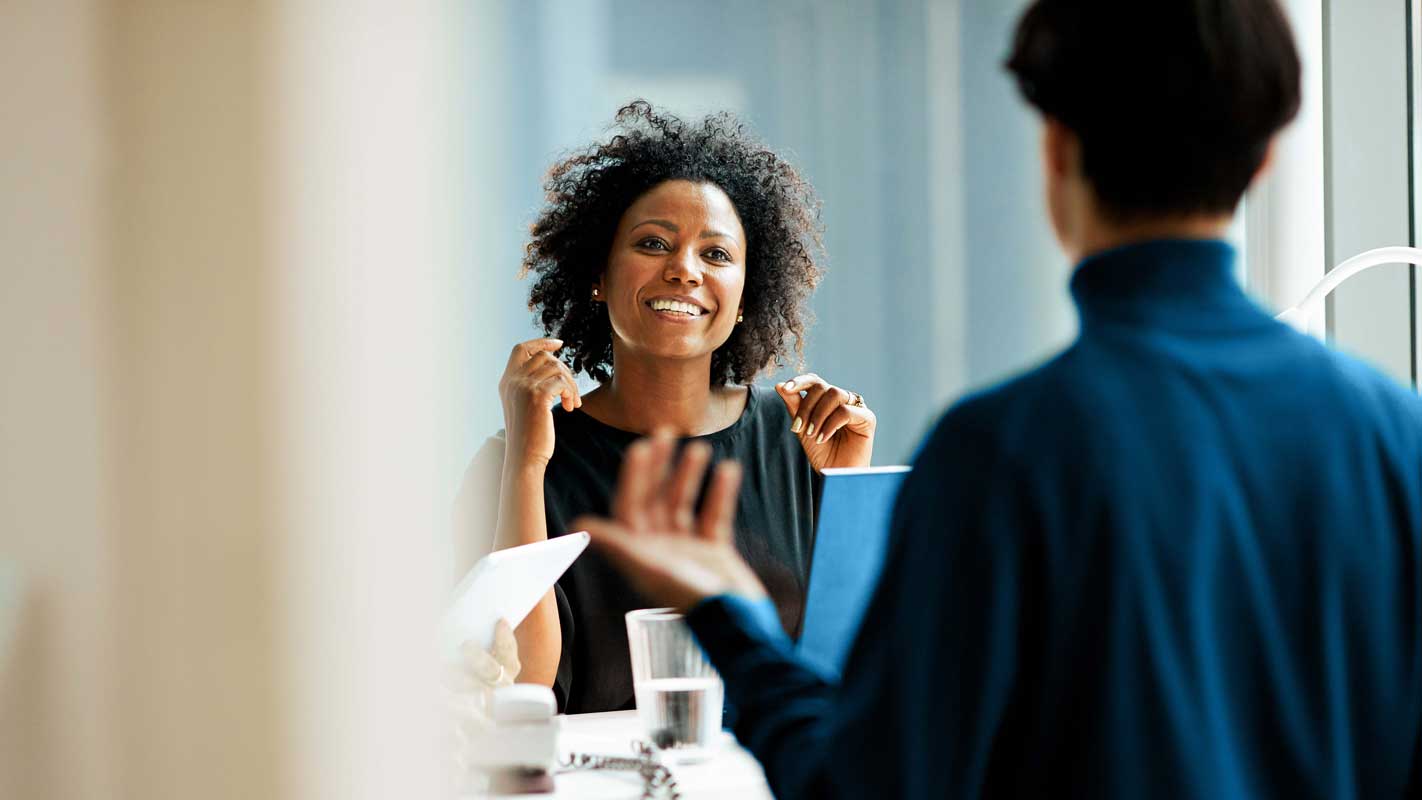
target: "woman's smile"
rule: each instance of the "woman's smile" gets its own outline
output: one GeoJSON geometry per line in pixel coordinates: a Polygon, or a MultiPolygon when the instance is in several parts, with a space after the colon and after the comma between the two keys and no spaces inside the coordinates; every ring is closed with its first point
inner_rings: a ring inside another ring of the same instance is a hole
{"type": "Polygon", "coordinates": [[[650,310],[654,318],[668,322],[684,324],[700,321],[704,317],[709,317],[711,313],[704,305],[691,298],[683,296],[658,296],[645,301],[644,306],[650,310]]]}

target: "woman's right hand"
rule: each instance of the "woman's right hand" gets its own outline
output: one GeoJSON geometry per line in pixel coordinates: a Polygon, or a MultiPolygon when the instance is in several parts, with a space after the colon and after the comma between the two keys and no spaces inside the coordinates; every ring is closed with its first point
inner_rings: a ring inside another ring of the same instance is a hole
{"type": "Polygon", "coordinates": [[[520,671],[520,666],[515,637],[512,628],[502,619],[497,622],[492,650],[485,650],[472,641],[466,641],[460,648],[461,662],[447,672],[445,679],[449,709],[453,713],[457,731],[467,745],[476,734],[492,727],[490,716],[491,693],[496,689],[513,684],[520,671]]]}
{"type": "Polygon", "coordinates": [[[471,640],[461,646],[462,668],[452,688],[467,691],[488,691],[513,684],[521,669],[513,628],[504,620],[500,619],[496,625],[493,647],[487,651],[479,647],[471,640]]]}
{"type": "Polygon", "coordinates": [[[545,467],[554,453],[555,437],[551,403],[559,401],[567,412],[579,407],[582,403],[572,371],[553,354],[564,345],[559,339],[541,338],[520,343],[514,347],[499,385],[508,444],[507,458],[521,459],[520,465],[545,467]]]}

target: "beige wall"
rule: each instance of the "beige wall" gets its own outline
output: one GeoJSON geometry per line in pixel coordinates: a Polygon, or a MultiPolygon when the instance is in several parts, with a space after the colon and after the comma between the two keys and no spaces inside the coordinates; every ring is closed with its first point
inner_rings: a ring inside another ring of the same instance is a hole
{"type": "Polygon", "coordinates": [[[113,658],[108,641],[113,523],[104,475],[103,416],[107,412],[105,263],[108,236],[103,191],[108,155],[103,119],[101,32],[94,3],[7,3],[0,12],[0,108],[7,109],[0,130],[0,559],[18,568],[25,587],[12,643],[0,646],[0,798],[95,797],[112,784],[115,764],[108,746],[113,658]]]}
{"type": "Polygon", "coordinates": [[[109,183],[111,343],[115,411],[110,462],[118,503],[115,555],[117,634],[116,739],[125,790],[130,797],[172,796],[209,782],[206,797],[264,797],[276,794],[279,721],[274,692],[271,577],[279,553],[272,538],[270,490],[263,483],[272,440],[267,300],[270,266],[264,258],[261,52],[261,21],[244,3],[125,3],[104,21],[108,40],[105,79],[113,148],[109,183]]]}
{"type": "Polygon", "coordinates": [[[35,0],[0,4],[0,334],[0,638],[14,616],[17,631],[0,644],[0,798],[438,797],[436,722],[429,699],[433,621],[447,576],[445,432],[454,411],[452,352],[473,334],[452,293],[463,189],[458,165],[456,49],[466,27],[444,3],[79,2],[35,0]],[[18,569],[25,589],[18,611],[5,603],[7,569],[18,569]]]}

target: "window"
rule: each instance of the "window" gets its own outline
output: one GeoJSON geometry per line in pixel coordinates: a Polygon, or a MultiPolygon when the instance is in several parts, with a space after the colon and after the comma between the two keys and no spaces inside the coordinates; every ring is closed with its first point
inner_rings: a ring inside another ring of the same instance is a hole
{"type": "MultiPolygon", "coordinates": [[[[1304,107],[1296,124],[1279,140],[1273,173],[1250,196],[1249,250],[1253,268],[1249,277],[1251,290],[1279,308],[1293,306],[1328,270],[1356,254],[1379,247],[1416,244],[1416,143],[1414,119],[1417,106],[1418,14],[1411,0],[1379,0],[1363,3],[1334,0],[1286,0],[1304,62],[1304,107]]],[[[1355,353],[1415,388],[1418,375],[1418,290],[1415,265],[1382,266],[1349,280],[1330,296],[1325,314],[1328,337],[1338,348],[1355,353]]]]}

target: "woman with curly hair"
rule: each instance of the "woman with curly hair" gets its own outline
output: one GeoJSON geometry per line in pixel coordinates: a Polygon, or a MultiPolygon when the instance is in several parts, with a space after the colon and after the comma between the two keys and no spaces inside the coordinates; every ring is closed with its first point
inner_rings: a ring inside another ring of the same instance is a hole
{"type": "MultiPolygon", "coordinates": [[[[820,276],[818,202],[810,185],[727,113],[690,124],[638,101],[617,112],[615,135],[554,165],[546,182],[547,204],[534,224],[521,269],[535,277],[529,303],[548,336],[515,345],[499,385],[506,428],[477,453],[461,492],[462,529],[496,549],[565,534],[575,516],[607,513],[624,452],[638,437],[664,430],[679,438],[694,464],[730,460],[743,464],[745,491],[740,494],[736,545],[775,601],[787,632],[797,635],[808,571],[820,469],[869,465],[876,420],[859,395],[805,373],[767,392],[752,383],[758,374],[802,355],[809,314],[805,303],[820,276]],[[574,378],[581,371],[600,384],[582,396],[574,378]]],[[[597,553],[585,553],[516,630],[522,680],[553,686],[562,710],[573,713],[631,708],[634,702],[623,613],[647,605],[597,553]]],[[[677,482],[678,493],[700,493],[700,481],[677,482]]]]}

